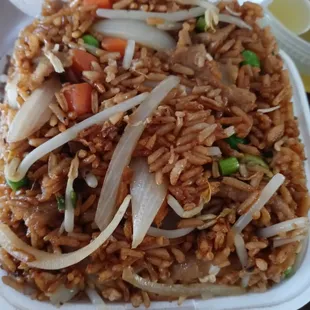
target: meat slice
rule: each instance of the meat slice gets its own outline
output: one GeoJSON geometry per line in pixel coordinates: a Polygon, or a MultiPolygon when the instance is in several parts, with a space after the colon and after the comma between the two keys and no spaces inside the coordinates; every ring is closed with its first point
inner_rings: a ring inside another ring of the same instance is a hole
{"type": "Polygon", "coordinates": [[[255,104],[256,99],[256,95],[248,90],[248,89],[239,88],[234,85],[229,87],[225,87],[223,90],[223,94],[228,100],[229,105],[233,106],[237,106],[241,108],[244,112],[248,112],[253,111],[256,107],[256,102],[255,104]]]}

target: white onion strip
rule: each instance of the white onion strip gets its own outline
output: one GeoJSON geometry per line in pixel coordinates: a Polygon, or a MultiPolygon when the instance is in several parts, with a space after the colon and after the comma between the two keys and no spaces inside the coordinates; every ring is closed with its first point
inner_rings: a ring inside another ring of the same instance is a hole
{"type": "Polygon", "coordinates": [[[153,89],[149,96],[130,117],[129,122],[122,136],[115,149],[105,177],[104,184],[101,191],[95,218],[95,222],[101,230],[105,228],[110,221],[115,211],[115,204],[119,187],[124,169],[129,163],[133,152],[139,139],[142,134],[145,127],[145,121],[155,110],[172,89],[178,85],[180,81],[179,77],[170,76],[160,83],[157,87],[153,89]]]}
{"type": "Polygon", "coordinates": [[[97,10],[97,15],[101,17],[112,19],[126,19],[141,20],[145,21],[150,18],[162,19],[166,21],[173,22],[177,22],[193,18],[195,18],[204,14],[205,9],[200,7],[196,7],[189,10],[183,10],[171,13],[146,12],[139,10],[122,10],[100,9],[97,10]]]}
{"type": "Polygon", "coordinates": [[[130,68],[134,55],[135,49],[135,41],[133,40],[128,40],[124,55],[123,62],[123,68],[127,70],[130,68]]]}
{"type": "Polygon", "coordinates": [[[231,9],[227,4],[225,7],[225,9],[232,15],[238,17],[239,17],[243,14],[240,12],[236,12],[231,9]]]}
{"type": "Polygon", "coordinates": [[[274,239],[273,242],[273,247],[275,248],[294,242],[299,242],[305,239],[307,237],[304,235],[300,235],[290,238],[282,238],[274,239]]]}
{"type": "Polygon", "coordinates": [[[213,10],[218,13],[219,11],[219,9],[213,4],[208,1],[202,0],[176,0],[177,3],[184,5],[196,5],[200,7],[205,9],[206,10],[213,10]]]}
{"type": "Polygon", "coordinates": [[[223,130],[226,136],[229,137],[235,134],[235,130],[234,126],[230,126],[228,127],[223,130]]]}
{"type": "Polygon", "coordinates": [[[167,197],[167,201],[168,205],[172,208],[177,215],[182,218],[190,218],[198,214],[202,211],[203,207],[203,206],[202,202],[200,205],[193,209],[188,211],[184,211],[184,210],[180,204],[173,196],[169,194],[167,197]]]}
{"type": "Polygon", "coordinates": [[[77,156],[75,156],[75,157],[71,162],[70,169],[68,175],[68,179],[66,187],[65,196],[65,205],[64,224],[64,228],[66,232],[73,232],[74,228],[74,210],[75,206],[73,204],[72,198],[72,194],[74,191],[73,185],[74,181],[78,176],[79,160],[77,156]]]}
{"type": "Polygon", "coordinates": [[[279,223],[265,228],[260,229],[258,232],[259,237],[267,238],[278,235],[278,234],[290,231],[297,229],[301,229],[304,228],[309,227],[309,219],[306,217],[301,217],[282,222],[279,223]]]}
{"type": "Polygon", "coordinates": [[[15,258],[25,263],[29,266],[35,268],[47,270],[59,270],[76,264],[87,257],[95,251],[110,237],[121,221],[129,205],[131,198],[129,194],[124,200],[113,219],[106,229],[100,233],[100,235],[86,246],[74,252],[63,254],[48,253],[37,249],[30,246],[23,241],[5,224],[0,224],[0,246],[3,248],[15,258]],[[34,256],[35,260],[31,261],[22,255],[17,251],[19,250],[34,256]]]}
{"type": "Polygon", "coordinates": [[[95,289],[87,288],[86,287],[85,291],[88,297],[92,303],[95,307],[96,310],[108,310],[108,306],[106,304],[103,300],[101,296],[99,295],[95,289]]]}
{"type": "Polygon", "coordinates": [[[136,106],[146,99],[149,93],[144,93],[139,95],[125,101],[124,102],[107,109],[75,125],[63,132],[44,143],[35,149],[24,158],[16,171],[14,166],[10,165],[5,167],[5,172],[6,178],[12,181],[16,182],[22,179],[26,174],[29,168],[38,160],[44,156],[49,153],[68,142],[75,139],[79,132],[95,124],[100,124],[107,120],[112,116],[120,112],[124,112],[136,106]]]}
{"type": "Polygon", "coordinates": [[[233,24],[241,28],[245,28],[251,30],[252,30],[252,27],[246,23],[240,18],[233,16],[225,14],[219,14],[219,21],[221,22],[233,24]]]}
{"type": "Polygon", "coordinates": [[[220,296],[239,295],[245,293],[245,291],[242,287],[236,286],[221,285],[219,284],[201,283],[184,285],[180,284],[166,284],[153,282],[149,280],[145,279],[134,273],[130,267],[123,270],[123,280],[144,291],[160,295],[160,296],[179,297],[185,296],[190,297],[198,296],[205,292],[209,292],[216,296],[220,296]]]}
{"type": "Polygon", "coordinates": [[[258,109],[257,112],[265,114],[263,113],[269,113],[274,111],[282,107],[279,105],[274,107],[262,109],[258,109]]]}
{"type": "Polygon", "coordinates": [[[13,121],[10,126],[7,138],[7,142],[15,142],[20,141],[28,137],[33,133],[39,129],[48,121],[52,114],[51,110],[49,108],[49,104],[54,99],[55,93],[61,89],[61,84],[57,78],[52,78],[47,81],[39,88],[33,91],[29,98],[25,101],[15,116],[13,121]]]}
{"type": "Polygon", "coordinates": [[[143,240],[154,219],[166,197],[167,191],[167,186],[163,184],[157,186],[154,175],[149,172],[149,167],[145,159],[141,158],[136,158],[130,165],[134,172],[133,179],[131,183],[130,192],[132,196],[132,213],[133,227],[132,248],[136,248],[143,240]]]}
{"type": "Polygon", "coordinates": [[[252,221],[253,215],[256,212],[260,211],[263,207],[271,198],[274,194],[284,182],[285,178],[282,174],[278,173],[271,179],[262,191],[258,199],[246,213],[240,217],[239,218],[235,224],[234,223],[233,230],[238,233],[239,233],[252,221]]]}
{"type": "Polygon", "coordinates": [[[155,237],[164,237],[168,239],[172,239],[179,238],[185,236],[190,233],[195,229],[193,228],[186,228],[171,230],[159,229],[161,228],[150,227],[147,233],[149,235],[155,237]]]}
{"type": "Polygon", "coordinates": [[[98,185],[98,180],[97,178],[93,173],[89,172],[85,174],[84,179],[87,185],[92,188],[96,188],[98,185]]]}
{"type": "Polygon", "coordinates": [[[57,290],[50,294],[48,294],[50,299],[51,303],[56,306],[59,307],[63,304],[68,302],[72,299],[79,293],[79,289],[76,287],[72,287],[71,289],[67,288],[63,285],[62,285],[58,287],[57,290]]]}
{"type": "Polygon", "coordinates": [[[17,85],[19,81],[19,76],[16,72],[12,79],[10,79],[7,83],[5,87],[5,102],[7,101],[10,107],[11,108],[16,110],[18,109],[20,105],[18,101],[17,102],[18,94],[18,89],[17,85]]]}
{"type": "Polygon", "coordinates": [[[248,260],[248,256],[243,237],[239,234],[237,232],[234,237],[234,244],[236,249],[237,255],[240,261],[243,268],[246,268],[247,266],[248,260]]]}
{"type": "Polygon", "coordinates": [[[160,51],[174,49],[176,45],[175,39],[166,32],[151,26],[141,21],[136,20],[124,19],[115,19],[111,20],[106,20],[100,21],[96,23],[92,26],[92,30],[101,34],[115,37],[128,40],[132,40],[143,45],[160,51]]]}

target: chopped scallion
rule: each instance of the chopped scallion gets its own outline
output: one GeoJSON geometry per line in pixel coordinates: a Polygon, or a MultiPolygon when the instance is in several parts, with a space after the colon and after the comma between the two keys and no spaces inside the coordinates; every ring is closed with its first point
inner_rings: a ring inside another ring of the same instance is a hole
{"type": "Polygon", "coordinates": [[[77,200],[77,195],[75,191],[71,191],[71,193],[70,194],[73,207],[76,208],[77,200]]]}
{"type": "Polygon", "coordinates": [[[241,64],[241,66],[245,65],[249,65],[253,67],[257,67],[260,68],[261,64],[260,65],[260,61],[257,55],[253,52],[249,50],[244,50],[242,53],[244,60],[241,64]]]}
{"type": "Polygon", "coordinates": [[[63,196],[60,196],[56,197],[57,202],[58,210],[61,211],[65,210],[65,200],[63,196]]]}
{"type": "Polygon", "coordinates": [[[247,154],[246,153],[242,159],[242,162],[249,165],[258,165],[267,169],[269,169],[269,167],[268,165],[261,157],[253,155],[247,154]]]}
{"type": "Polygon", "coordinates": [[[6,182],[11,188],[14,192],[25,186],[26,186],[30,183],[29,182],[28,178],[25,177],[19,181],[15,182],[11,181],[7,179],[6,178],[6,182]]]}
{"type": "Polygon", "coordinates": [[[238,150],[238,146],[239,142],[241,144],[246,144],[248,143],[247,139],[242,138],[238,137],[235,134],[225,139],[225,141],[229,144],[232,149],[238,150]]]}
{"type": "Polygon", "coordinates": [[[206,28],[206,21],[204,16],[199,16],[201,17],[198,17],[196,22],[196,26],[195,28],[197,32],[205,32],[206,28]]]}
{"type": "Polygon", "coordinates": [[[97,48],[100,46],[99,42],[94,36],[87,34],[86,36],[85,34],[82,38],[85,44],[87,44],[91,46],[93,46],[97,48]]]}
{"type": "Polygon", "coordinates": [[[239,163],[236,157],[230,157],[226,159],[224,159],[219,161],[219,165],[221,173],[223,176],[227,176],[237,172],[239,168],[239,163]]]}
{"type": "Polygon", "coordinates": [[[293,268],[292,267],[288,267],[284,272],[284,276],[285,278],[289,278],[292,274],[293,272],[293,268]]]}

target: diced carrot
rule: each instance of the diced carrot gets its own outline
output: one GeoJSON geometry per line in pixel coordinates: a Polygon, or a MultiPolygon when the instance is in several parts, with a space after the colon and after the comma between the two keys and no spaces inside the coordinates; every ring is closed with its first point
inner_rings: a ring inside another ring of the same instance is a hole
{"type": "Polygon", "coordinates": [[[113,1],[111,0],[84,0],[84,4],[87,5],[95,5],[99,7],[99,8],[110,9],[111,9],[113,5],[113,1]]]}
{"type": "Polygon", "coordinates": [[[118,38],[110,37],[104,37],[101,43],[102,48],[110,52],[119,52],[123,57],[124,55],[127,44],[127,40],[122,39],[118,38]]]}
{"type": "Polygon", "coordinates": [[[68,104],[68,107],[69,111],[73,111],[77,113],[78,116],[88,113],[92,112],[91,106],[91,102],[92,86],[87,83],[83,83],[79,84],[74,84],[69,86],[65,88],[64,93],[64,95],[68,104]]]}
{"type": "Polygon", "coordinates": [[[81,74],[83,70],[84,71],[89,71],[92,69],[91,66],[91,62],[96,61],[94,62],[98,62],[98,59],[94,56],[91,54],[84,51],[77,49],[75,49],[71,52],[73,53],[72,62],[72,67],[75,73],[77,74],[81,74]]]}
{"type": "Polygon", "coordinates": [[[165,199],[162,204],[155,217],[154,222],[157,227],[160,227],[163,221],[167,215],[169,210],[168,209],[167,199],[165,199]]]}

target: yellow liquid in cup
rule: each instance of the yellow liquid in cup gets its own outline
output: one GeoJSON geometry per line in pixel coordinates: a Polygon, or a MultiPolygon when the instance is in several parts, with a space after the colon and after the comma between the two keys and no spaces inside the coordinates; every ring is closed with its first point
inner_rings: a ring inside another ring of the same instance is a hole
{"type": "MultiPolygon", "coordinates": [[[[274,0],[273,1],[268,8],[277,19],[287,28],[299,36],[306,41],[310,43],[310,32],[309,28],[310,24],[310,0],[274,0]],[[308,1],[308,5],[306,2],[308,1]]],[[[310,71],[308,75],[301,75],[307,92],[310,92],[310,71]]]]}

